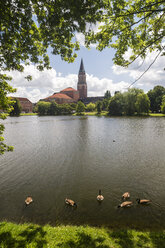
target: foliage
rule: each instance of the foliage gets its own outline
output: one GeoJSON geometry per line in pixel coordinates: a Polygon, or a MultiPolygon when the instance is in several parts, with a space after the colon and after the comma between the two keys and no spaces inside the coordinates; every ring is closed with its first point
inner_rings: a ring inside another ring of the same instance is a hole
{"type": "MultiPolygon", "coordinates": [[[[13,100],[11,98],[7,97],[7,94],[12,93],[14,93],[16,90],[11,87],[8,83],[7,81],[11,80],[11,78],[4,74],[0,74],[0,119],[6,119],[7,115],[12,109],[13,100]]],[[[4,142],[4,138],[2,137],[4,130],[5,129],[3,124],[0,124],[0,155],[2,154],[6,151],[12,151],[13,149],[13,147],[11,146],[7,146],[4,142]]]]}
{"type": "Polygon", "coordinates": [[[10,111],[10,116],[20,116],[21,110],[22,109],[20,103],[20,101],[16,98],[14,98],[14,101],[12,106],[13,108],[11,112],[10,111]]]}
{"type": "Polygon", "coordinates": [[[0,247],[8,247],[16,248],[20,247],[29,248],[33,248],[40,247],[45,248],[49,247],[53,248],[58,247],[64,247],[81,248],[85,247],[92,248],[129,248],[137,248],[141,247],[146,248],[163,248],[165,241],[165,230],[153,231],[151,230],[143,231],[131,229],[114,229],[102,228],[86,226],[59,226],[53,227],[49,225],[42,226],[33,224],[18,224],[2,222],[0,224],[0,247]]]}
{"type": "Polygon", "coordinates": [[[62,115],[71,114],[73,110],[72,106],[69,105],[71,104],[58,104],[54,101],[50,102],[48,102],[41,101],[37,103],[38,115],[54,115],[52,116],[58,115],[62,115]]]}
{"type": "Polygon", "coordinates": [[[97,113],[100,114],[102,110],[102,102],[101,101],[97,101],[96,104],[97,113]]]}
{"type": "Polygon", "coordinates": [[[117,0],[113,1],[106,1],[107,3],[106,11],[104,13],[101,24],[98,32],[91,31],[86,38],[86,44],[88,47],[90,43],[94,43],[98,42],[97,49],[101,51],[106,47],[113,47],[116,51],[114,59],[115,63],[121,66],[127,66],[138,58],[138,57],[145,58],[148,52],[156,51],[163,52],[163,55],[165,55],[163,41],[165,34],[165,17],[164,13],[165,7],[165,2],[160,0],[143,0],[145,1],[135,0],[130,1],[124,0],[117,0]],[[130,47],[132,54],[126,57],[125,54],[130,47]]]}
{"type": "Polygon", "coordinates": [[[107,110],[108,108],[109,103],[110,99],[104,98],[102,102],[102,110],[107,110]]]}
{"type": "Polygon", "coordinates": [[[78,101],[76,109],[76,112],[79,114],[83,114],[81,113],[85,111],[85,107],[84,103],[83,103],[80,101],[78,101]]]}
{"type": "Polygon", "coordinates": [[[141,93],[142,94],[138,94],[136,103],[135,104],[137,111],[138,114],[147,113],[149,113],[150,103],[149,96],[148,98],[147,94],[141,93]]]}
{"type": "Polygon", "coordinates": [[[54,101],[53,100],[50,104],[50,105],[47,112],[48,115],[57,115],[59,111],[58,104],[54,101]]]}
{"type": "Polygon", "coordinates": [[[98,21],[101,21],[104,5],[104,1],[98,0],[94,1],[92,0],[84,1],[78,0],[74,3],[73,0],[54,0],[50,1],[44,0],[28,0],[24,1],[18,0],[13,1],[0,1],[1,19],[1,45],[0,52],[1,56],[0,59],[1,69],[12,69],[22,71],[23,69],[22,61],[28,62],[39,63],[38,67],[41,71],[45,67],[49,68],[49,59],[46,53],[48,47],[52,47],[52,53],[56,55],[59,54],[65,61],[73,62],[76,56],[75,50],[79,49],[79,43],[74,39],[76,32],[86,32],[86,28],[89,23],[94,24],[98,21]]]}
{"type": "Polygon", "coordinates": [[[111,98],[111,94],[109,90],[107,90],[104,95],[104,98],[109,99],[111,98]]]}
{"type": "Polygon", "coordinates": [[[50,112],[49,111],[51,104],[52,103],[48,102],[39,101],[37,104],[38,110],[38,114],[41,115],[46,115],[50,112]]]}
{"type": "Polygon", "coordinates": [[[63,104],[59,104],[58,107],[58,114],[61,115],[67,115],[72,114],[73,109],[71,105],[70,107],[70,104],[65,104],[67,103],[63,104]]]}
{"type": "Polygon", "coordinates": [[[136,107],[135,102],[136,104],[138,94],[142,94],[143,92],[143,90],[135,88],[130,88],[132,89],[128,89],[128,91],[123,94],[124,98],[124,112],[126,115],[130,115],[130,116],[135,114],[136,110],[136,107]]]}
{"type": "Polygon", "coordinates": [[[94,103],[90,102],[91,103],[87,104],[86,109],[87,112],[91,112],[95,110],[96,106],[94,103]]]}
{"type": "Polygon", "coordinates": [[[162,98],[161,112],[164,114],[165,114],[165,94],[162,98]]]}
{"type": "Polygon", "coordinates": [[[116,94],[112,97],[111,97],[108,108],[108,114],[110,115],[114,115],[118,116],[122,115],[122,114],[124,110],[124,100],[123,95],[124,94],[118,93],[116,94]]]}
{"type": "Polygon", "coordinates": [[[75,103],[71,103],[69,104],[73,111],[77,110],[76,109],[77,104],[75,103]]]}
{"type": "Polygon", "coordinates": [[[153,90],[151,90],[147,93],[150,100],[150,108],[152,112],[157,112],[157,113],[161,111],[161,107],[162,99],[163,95],[165,95],[165,88],[162,86],[161,86],[158,85],[154,87],[153,90]]]}

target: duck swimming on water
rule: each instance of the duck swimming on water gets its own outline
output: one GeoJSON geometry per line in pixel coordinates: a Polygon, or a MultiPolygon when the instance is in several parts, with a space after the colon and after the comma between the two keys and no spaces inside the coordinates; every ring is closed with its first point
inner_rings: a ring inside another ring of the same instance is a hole
{"type": "Polygon", "coordinates": [[[32,197],[28,196],[25,200],[25,204],[28,205],[33,202],[33,201],[32,197]]]}
{"type": "Polygon", "coordinates": [[[65,203],[71,206],[77,206],[77,205],[73,200],[66,198],[65,201],[65,203]]]}
{"type": "Polygon", "coordinates": [[[97,200],[100,201],[100,202],[104,200],[104,196],[101,194],[101,190],[99,190],[99,193],[97,197],[97,200]]]}
{"type": "Polygon", "coordinates": [[[122,207],[121,208],[125,207],[129,207],[133,205],[133,202],[131,201],[126,201],[118,205],[118,208],[122,207]]]}
{"type": "Polygon", "coordinates": [[[137,199],[135,200],[139,203],[137,204],[147,204],[151,203],[151,200],[145,199],[138,199],[140,198],[137,199]]]}
{"type": "Polygon", "coordinates": [[[129,192],[125,192],[122,196],[122,197],[124,200],[128,198],[130,198],[130,193],[129,192]]]}

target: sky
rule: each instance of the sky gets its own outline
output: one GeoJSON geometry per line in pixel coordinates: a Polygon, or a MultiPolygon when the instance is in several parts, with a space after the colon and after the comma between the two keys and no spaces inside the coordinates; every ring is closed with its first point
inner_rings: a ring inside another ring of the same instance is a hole
{"type": "MultiPolygon", "coordinates": [[[[50,64],[52,69],[39,72],[33,64],[26,66],[24,72],[22,73],[15,71],[8,73],[14,78],[10,84],[15,88],[17,88],[17,92],[12,96],[25,97],[34,103],[53,94],[54,92],[58,92],[65,88],[70,87],[77,89],[78,75],[81,59],[82,57],[86,73],[88,92],[88,96],[104,96],[106,90],[109,90],[113,96],[115,91],[125,92],[131,83],[135,81],[148,67],[152,63],[158,52],[153,52],[152,54],[148,54],[147,58],[143,61],[140,59],[136,60],[132,65],[127,68],[120,67],[113,64],[114,50],[110,48],[106,48],[101,52],[97,51],[95,46],[92,46],[89,51],[84,45],[84,38],[81,34],[77,34],[77,39],[80,43],[81,47],[77,54],[77,57],[73,63],[68,63],[61,60],[60,56],[52,55],[50,51],[47,52],[50,58],[50,64]],[[32,81],[28,81],[24,78],[28,75],[32,75],[32,81]]],[[[152,89],[157,85],[161,85],[165,87],[165,57],[160,56],[148,71],[144,75],[141,79],[134,84],[133,87],[143,89],[146,94],[151,89],[152,89]]],[[[132,51],[128,51],[125,56],[129,56],[132,51]]]]}

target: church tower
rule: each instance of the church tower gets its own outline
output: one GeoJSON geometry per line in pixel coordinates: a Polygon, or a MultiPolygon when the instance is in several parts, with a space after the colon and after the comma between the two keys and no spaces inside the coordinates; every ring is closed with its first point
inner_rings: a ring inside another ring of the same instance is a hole
{"type": "Polygon", "coordinates": [[[86,75],[83,63],[83,61],[81,58],[81,62],[78,76],[78,80],[77,89],[79,92],[80,99],[83,99],[87,97],[87,86],[86,79],[86,75]]]}

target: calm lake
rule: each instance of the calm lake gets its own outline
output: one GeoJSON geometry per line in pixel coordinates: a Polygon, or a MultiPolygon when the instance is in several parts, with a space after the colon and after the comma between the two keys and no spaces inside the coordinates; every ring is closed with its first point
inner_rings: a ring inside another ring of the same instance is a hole
{"type": "Polygon", "coordinates": [[[7,153],[0,157],[0,221],[5,220],[17,222],[32,222],[42,224],[48,223],[53,225],[60,224],[79,224],[102,225],[112,227],[161,228],[165,228],[165,118],[138,118],[134,117],[130,118],[122,117],[112,118],[91,116],[87,117],[66,116],[50,117],[24,116],[25,117],[14,118],[8,117],[4,122],[6,128],[5,133],[6,144],[15,146],[14,152],[7,153]],[[131,200],[135,203],[132,207],[125,209],[116,207],[122,202],[121,195],[128,190],[131,195],[131,200]],[[151,199],[152,203],[148,206],[137,205],[136,198],[144,198],[151,199]],[[78,204],[77,208],[66,206],[64,201],[66,197],[74,200],[78,204]],[[24,201],[29,194],[35,200],[29,207],[25,207],[24,201]],[[100,205],[97,201],[96,197],[100,188],[105,199],[100,205]]]}

